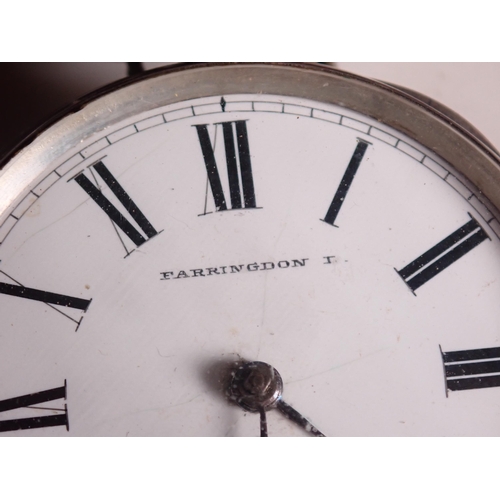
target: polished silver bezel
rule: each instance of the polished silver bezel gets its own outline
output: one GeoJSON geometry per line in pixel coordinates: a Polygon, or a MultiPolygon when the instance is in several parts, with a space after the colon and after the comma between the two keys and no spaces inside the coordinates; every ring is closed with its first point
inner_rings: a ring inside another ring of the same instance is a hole
{"type": "Polygon", "coordinates": [[[83,141],[117,123],[141,113],[170,104],[195,98],[236,94],[269,94],[298,97],[343,106],[371,117],[405,134],[440,156],[471,182],[476,188],[500,212],[500,158],[496,152],[478,137],[441,111],[426,104],[415,96],[388,85],[321,65],[304,63],[240,64],[224,64],[214,63],[178,65],[144,73],[138,77],[124,80],[84,100],[68,110],[65,116],[32,137],[15,152],[0,173],[0,214],[7,214],[9,208],[24,191],[43,175],[47,168],[63,154],[83,141]]]}

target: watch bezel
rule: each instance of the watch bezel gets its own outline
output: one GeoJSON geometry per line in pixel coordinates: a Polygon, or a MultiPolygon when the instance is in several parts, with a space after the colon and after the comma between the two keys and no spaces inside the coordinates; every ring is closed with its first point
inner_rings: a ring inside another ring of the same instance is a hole
{"type": "Polygon", "coordinates": [[[312,63],[189,63],[162,67],[118,81],[86,96],[58,114],[31,135],[4,159],[0,167],[0,215],[6,210],[23,190],[45,172],[48,166],[67,151],[88,138],[123,120],[142,112],[189,99],[222,95],[263,93],[303,98],[342,106],[376,119],[415,140],[441,157],[465,177],[500,211],[500,157],[488,144],[456,120],[404,90],[324,65],[312,63]]]}

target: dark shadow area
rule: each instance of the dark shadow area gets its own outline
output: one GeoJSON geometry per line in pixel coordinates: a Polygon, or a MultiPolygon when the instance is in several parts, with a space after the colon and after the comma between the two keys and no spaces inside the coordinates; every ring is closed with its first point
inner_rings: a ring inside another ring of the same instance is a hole
{"type": "Polygon", "coordinates": [[[86,94],[114,81],[127,76],[127,63],[0,63],[0,159],[10,152],[15,146],[34,130],[40,127],[56,113],[86,94]]]}
{"type": "Polygon", "coordinates": [[[216,394],[222,399],[232,403],[229,398],[228,391],[230,383],[236,371],[240,365],[247,362],[237,355],[229,355],[226,359],[208,360],[204,365],[200,367],[200,376],[204,382],[207,388],[211,393],[216,394]]]}

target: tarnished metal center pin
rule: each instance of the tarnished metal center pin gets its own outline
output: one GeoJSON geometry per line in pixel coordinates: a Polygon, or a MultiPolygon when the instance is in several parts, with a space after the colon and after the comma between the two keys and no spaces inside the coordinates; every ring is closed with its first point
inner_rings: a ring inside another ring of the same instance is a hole
{"type": "Polygon", "coordinates": [[[283,392],[283,382],[279,372],[270,365],[266,363],[257,361],[243,364],[235,372],[229,388],[229,396],[240,406],[244,409],[251,412],[258,412],[275,407],[283,392]]]}

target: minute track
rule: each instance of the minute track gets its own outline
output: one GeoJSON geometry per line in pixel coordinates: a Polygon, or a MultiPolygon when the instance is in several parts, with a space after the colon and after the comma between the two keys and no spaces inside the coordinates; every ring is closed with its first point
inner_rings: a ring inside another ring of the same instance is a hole
{"type": "MultiPolygon", "coordinates": [[[[446,164],[440,162],[423,152],[372,124],[365,123],[358,116],[356,128],[375,139],[380,140],[404,154],[413,157],[416,152],[419,156],[419,162],[425,167],[433,172],[454,188],[457,192],[471,203],[479,210],[495,235],[500,238],[500,230],[494,223],[494,219],[478,198],[464,185],[460,179],[450,173],[447,169],[446,164]]],[[[261,100],[236,100],[226,102],[226,111],[243,110],[254,112],[274,114],[278,112],[284,114],[295,115],[297,108],[303,109],[302,116],[307,116],[314,120],[330,122],[342,127],[349,128],[353,126],[344,114],[327,112],[315,107],[299,106],[293,105],[284,99],[274,102],[268,98],[261,100]]],[[[59,166],[55,167],[40,183],[40,189],[36,189],[37,197],[41,196],[53,186],[54,181],[49,181],[50,177],[55,176],[60,179],[67,173],[77,168],[81,168],[81,164],[89,160],[78,152],[59,166]]],[[[26,212],[29,207],[38,199],[32,194],[28,194],[0,225],[0,244],[26,212]]],[[[169,112],[154,114],[149,118],[161,118],[167,124],[171,122],[190,119],[194,116],[201,116],[205,114],[212,114],[205,111],[206,105],[201,105],[180,108],[169,112]]],[[[141,126],[142,122],[119,129],[105,136],[105,145],[100,146],[96,151],[105,152],[111,146],[129,137],[146,132],[150,128],[141,126]]],[[[220,96],[212,102],[220,109],[220,96]]],[[[85,148],[96,146],[101,140],[85,148]]]]}

